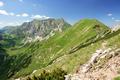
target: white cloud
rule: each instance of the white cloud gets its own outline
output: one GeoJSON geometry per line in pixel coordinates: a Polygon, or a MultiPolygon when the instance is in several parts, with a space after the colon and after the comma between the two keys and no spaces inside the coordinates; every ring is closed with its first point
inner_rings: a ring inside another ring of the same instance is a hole
{"type": "Polygon", "coordinates": [[[19,17],[22,15],[18,14],[15,16],[19,17]]]}
{"type": "Polygon", "coordinates": [[[12,16],[21,17],[28,17],[30,15],[26,13],[19,14],[16,14],[12,12],[8,12],[5,10],[0,10],[0,15],[12,16]]]}
{"type": "Polygon", "coordinates": [[[4,4],[1,0],[0,3],[0,7],[4,6],[4,4]]]}
{"type": "Polygon", "coordinates": [[[30,18],[36,19],[49,19],[51,17],[46,16],[36,15],[32,15],[33,16],[30,18]]]}
{"type": "Polygon", "coordinates": [[[17,14],[16,17],[28,17],[30,15],[27,13],[23,13],[21,14],[17,14]]]}
{"type": "Polygon", "coordinates": [[[112,16],[112,14],[110,13],[106,14],[109,16],[112,16]]]}
{"type": "Polygon", "coordinates": [[[21,2],[23,2],[23,0],[18,0],[21,2]]]}
{"type": "Polygon", "coordinates": [[[20,13],[16,14],[12,12],[8,12],[5,10],[0,10],[0,15],[12,16],[21,17],[28,17],[34,19],[47,19],[51,18],[47,16],[35,15],[29,15],[28,13],[24,13],[18,14],[20,13]]]}
{"type": "Polygon", "coordinates": [[[20,16],[26,17],[30,16],[26,13],[24,13],[20,16]]]}
{"type": "Polygon", "coordinates": [[[4,10],[0,10],[0,15],[9,15],[9,13],[8,12],[4,10]]]}
{"type": "Polygon", "coordinates": [[[8,14],[11,16],[13,16],[16,15],[12,12],[8,14]]]}
{"type": "Polygon", "coordinates": [[[15,14],[12,12],[10,12],[10,13],[5,10],[0,10],[0,15],[14,16],[15,14]]]}
{"type": "MultiPolygon", "coordinates": [[[[28,13],[16,14],[12,12],[8,12],[5,10],[0,10],[0,15],[12,16],[21,17],[29,17],[29,14],[28,13]]],[[[49,19],[51,17],[46,16],[36,15],[32,15],[31,18],[34,19],[49,19]]]]}
{"type": "Polygon", "coordinates": [[[27,21],[23,21],[26,22],[30,22],[30,20],[25,20],[27,21]]]}
{"type": "Polygon", "coordinates": [[[118,19],[116,20],[114,21],[116,22],[120,22],[120,20],[118,19]]]}

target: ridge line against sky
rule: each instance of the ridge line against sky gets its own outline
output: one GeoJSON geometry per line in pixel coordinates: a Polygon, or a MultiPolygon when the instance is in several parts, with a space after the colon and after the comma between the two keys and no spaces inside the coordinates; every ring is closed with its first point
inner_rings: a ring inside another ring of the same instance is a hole
{"type": "Polygon", "coordinates": [[[0,28],[1,28],[8,25],[18,25],[22,23],[27,21],[27,22],[32,20],[33,19],[47,19],[51,17],[56,18],[61,18],[61,17],[68,21],[68,22],[72,24],[81,19],[86,18],[95,18],[110,26],[116,23],[120,22],[120,18],[119,16],[120,12],[119,8],[120,8],[119,2],[120,4],[120,0],[50,0],[52,1],[44,0],[0,0],[0,28]]]}

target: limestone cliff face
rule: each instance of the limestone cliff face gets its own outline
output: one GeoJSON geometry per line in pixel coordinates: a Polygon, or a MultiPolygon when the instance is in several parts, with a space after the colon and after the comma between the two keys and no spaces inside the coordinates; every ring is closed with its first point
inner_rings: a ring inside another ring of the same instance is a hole
{"type": "Polygon", "coordinates": [[[55,31],[61,31],[65,29],[66,27],[70,27],[70,25],[62,19],[47,19],[45,20],[34,20],[30,22],[26,22],[22,24],[20,28],[21,30],[22,32],[23,30],[23,33],[31,37],[35,36],[39,36],[44,37],[49,34],[52,30],[55,31]]]}
{"type": "Polygon", "coordinates": [[[57,19],[49,18],[51,19],[40,20],[34,19],[34,20],[30,22],[26,22],[19,26],[8,26],[4,28],[3,29],[4,32],[11,34],[13,34],[20,37],[21,38],[23,38],[29,41],[34,40],[32,39],[37,40],[37,39],[41,40],[46,37],[51,33],[57,31],[61,32],[68,28],[69,27],[71,27],[71,25],[67,23],[64,19],[57,19]]]}

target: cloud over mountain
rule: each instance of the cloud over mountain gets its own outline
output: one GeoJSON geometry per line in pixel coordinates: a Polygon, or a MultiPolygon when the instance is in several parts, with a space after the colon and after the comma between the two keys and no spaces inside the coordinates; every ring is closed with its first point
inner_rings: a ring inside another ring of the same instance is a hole
{"type": "Polygon", "coordinates": [[[36,15],[32,15],[33,16],[30,18],[36,19],[49,19],[51,17],[46,16],[36,15]]]}
{"type": "Polygon", "coordinates": [[[4,2],[0,1],[0,7],[4,6],[4,2]]]}

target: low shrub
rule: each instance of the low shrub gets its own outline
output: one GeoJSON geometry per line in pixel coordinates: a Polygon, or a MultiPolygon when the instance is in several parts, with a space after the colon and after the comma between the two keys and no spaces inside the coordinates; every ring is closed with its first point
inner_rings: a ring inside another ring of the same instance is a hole
{"type": "Polygon", "coordinates": [[[45,70],[44,69],[40,76],[34,76],[31,78],[29,77],[28,76],[26,80],[65,80],[65,77],[64,76],[68,73],[60,68],[56,68],[58,69],[54,69],[53,71],[49,72],[45,70]]]}

